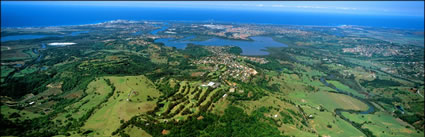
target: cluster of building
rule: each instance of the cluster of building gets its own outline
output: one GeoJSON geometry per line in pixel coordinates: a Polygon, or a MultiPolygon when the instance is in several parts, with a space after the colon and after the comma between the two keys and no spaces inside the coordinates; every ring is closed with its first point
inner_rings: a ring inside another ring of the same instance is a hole
{"type": "Polygon", "coordinates": [[[351,53],[356,53],[362,55],[360,56],[365,56],[370,57],[374,55],[379,54],[383,56],[387,56],[398,55],[400,54],[400,50],[391,48],[389,47],[384,47],[378,46],[380,47],[374,46],[358,46],[354,48],[343,48],[343,52],[346,53],[346,52],[351,53]]]}
{"type": "Polygon", "coordinates": [[[235,28],[230,28],[225,30],[226,33],[232,33],[232,38],[237,39],[248,39],[248,37],[258,35],[264,34],[264,32],[262,31],[255,30],[251,29],[248,27],[239,27],[235,28]]]}
{"type": "Polygon", "coordinates": [[[152,43],[142,39],[136,39],[138,40],[133,40],[128,43],[131,45],[148,45],[152,43]]]}
{"type": "Polygon", "coordinates": [[[214,31],[207,31],[208,36],[209,35],[213,35],[222,37],[226,37],[234,39],[239,39],[248,40],[250,36],[252,36],[264,34],[264,31],[260,31],[255,29],[252,29],[248,27],[235,27],[232,25],[218,25],[206,24],[201,26],[205,27],[215,30],[222,30],[218,32],[214,31]]]}
{"type": "Polygon", "coordinates": [[[249,60],[253,62],[259,63],[260,64],[264,64],[270,62],[268,61],[264,58],[252,57],[242,56],[240,57],[246,60],[249,60]]]}
{"type": "Polygon", "coordinates": [[[224,49],[228,47],[216,47],[210,46],[212,47],[208,47],[209,51],[216,55],[214,56],[206,57],[200,60],[197,60],[192,63],[197,64],[214,64],[213,71],[222,71],[221,75],[219,77],[222,79],[234,78],[240,80],[245,81],[249,80],[250,77],[256,75],[258,72],[254,69],[247,66],[243,64],[239,61],[236,60],[239,58],[247,59],[249,60],[261,63],[265,63],[268,62],[264,59],[252,57],[246,57],[229,54],[223,51],[224,49]]]}
{"type": "Polygon", "coordinates": [[[251,68],[238,64],[233,64],[229,66],[229,69],[222,73],[222,78],[225,79],[229,78],[230,77],[237,79],[239,79],[243,81],[245,81],[249,80],[250,77],[256,75],[258,73],[255,69],[251,68]]]}

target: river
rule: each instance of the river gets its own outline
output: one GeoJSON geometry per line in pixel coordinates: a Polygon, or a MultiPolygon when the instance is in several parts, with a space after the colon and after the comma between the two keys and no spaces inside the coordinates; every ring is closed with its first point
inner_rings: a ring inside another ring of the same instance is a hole
{"type": "Polygon", "coordinates": [[[362,111],[346,109],[342,109],[338,108],[334,110],[336,114],[337,115],[357,129],[367,136],[372,136],[368,134],[370,133],[369,132],[359,126],[359,123],[355,123],[350,120],[343,115],[342,116],[342,112],[356,113],[359,114],[371,114],[375,112],[375,107],[372,103],[367,100],[353,95],[349,93],[337,88],[331,84],[328,83],[325,79],[326,78],[321,77],[320,80],[323,84],[337,91],[336,93],[341,94],[347,95],[357,99],[364,103],[369,107],[366,111],[362,111]]]}
{"type": "Polygon", "coordinates": [[[325,85],[337,91],[337,93],[347,95],[357,99],[364,103],[368,105],[369,109],[365,111],[358,112],[358,113],[363,114],[367,114],[374,113],[375,111],[375,106],[371,103],[365,99],[355,96],[349,93],[338,88],[337,88],[331,84],[330,84],[325,80],[326,79],[322,77],[321,79],[320,77],[320,81],[325,85]]]}
{"type": "MultiPolygon", "coordinates": [[[[41,38],[48,37],[59,37],[72,36],[76,36],[83,33],[87,33],[90,31],[78,31],[76,32],[71,32],[70,34],[62,35],[19,35],[11,36],[1,37],[1,42],[11,41],[16,40],[24,40],[41,38]]],[[[21,64],[16,64],[20,66],[6,76],[4,81],[5,83],[11,78],[12,78],[15,73],[19,72],[27,67],[32,65],[38,62],[40,62],[43,57],[43,55],[37,48],[33,48],[35,49],[32,49],[33,53],[38,54],[38,57],[35,59],[28,62],[23,65],[21,64]]],[[[41,43],[40,48],[41,49],[46,49],[47,47],[45,43],[41,43]]],[[[40,70],[45,70],[48,68],[44,67],[41,67],[40,70]]]]}

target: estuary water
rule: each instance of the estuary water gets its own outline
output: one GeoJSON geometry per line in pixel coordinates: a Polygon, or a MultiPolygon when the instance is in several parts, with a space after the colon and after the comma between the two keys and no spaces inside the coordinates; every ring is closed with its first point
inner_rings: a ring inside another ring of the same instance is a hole
{"type": "Polygon", "coordinates": [[[193,36],[190,36],[182,39],[178,39],[166,38],[156,39],[155,42],[159,42],[163,43],[167,46],[174,47],[181,49],[185,48],[187,44],[192,43],[192,44],[210,46],[237,46],[241,48],[243,50],[242,55],[266,55],[269,53],[262,50],[266,48],[267,47],[287,47],[287,45],[275,41],[270,37],[263,36],[259,36],[249,37],[253,40],[252,41],[240,40],[235,40],[220,38],[215,37],[204,41],[190,41],[190,38],[193,38],[193,36]]]}
{"type": "Polygon", "coordinates": [[[87,33],[90,31],[77,31],[75,32],[71,32],[70,34],[60,35],[16,35],[1,37],[1,42],[4,42],[18,40],[23,40],[36,39],[48,37],[58,37],[71,36],[75,36],[79,35],[83,33],[87,33]]]}
{"type": "Polygon", "coordinates": [[[22,40],[35,39],[47,37],[51,36],[55,36],[53,35],[15,35],[11,36],[1,37],[1,42],[11,41],[18,40],[22,40]]]}

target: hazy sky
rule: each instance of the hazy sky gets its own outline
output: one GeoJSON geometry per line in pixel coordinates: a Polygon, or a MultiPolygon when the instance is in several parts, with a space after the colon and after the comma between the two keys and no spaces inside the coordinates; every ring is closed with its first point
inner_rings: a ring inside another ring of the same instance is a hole
{"type": "Polygon", "coordinates": [[[85,2],[79,1],[57,2],[52,1],[42,2],[6,2],[2,1],[0,5],[5,6],[9,4],[42,5],[70,5],[93,6],[119,6],[142,7],[154,7],[173,8],[171,7],[180,8],[196,8],[213,9],[246,10],[259,10],[282,11],[307,12],[320,12],[333,13],[356,14],[386,15],[416,16],[424,16],[424,1],[350,1],[320,1],[316,2],[310,1],[301,2],[293,1],[288,2],[280,1],[279,2],[269,1],[262,2],[256,1],[215,1],[211,2],[209,1],[189,2],[169,1],[159,2],[161,1],[151,2],[147,1],[129,2],[109,2],[105,1],[85,2]]]}

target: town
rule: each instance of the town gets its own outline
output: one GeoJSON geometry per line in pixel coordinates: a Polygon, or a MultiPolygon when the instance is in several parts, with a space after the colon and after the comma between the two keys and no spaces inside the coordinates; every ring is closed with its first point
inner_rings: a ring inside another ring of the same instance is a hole
{"type": "Polygon", "coordinates": [[[204,47],[214,54],[215,55],[211,56],[205,57],[199,60],[194,60],[193,63],[198,65],[203,64],[208,65],[212,67],[212,72],[221,71],[220,75],[218,77],[223,80],[225,80],[231,78],[240,80],[245,82],[249,80],[251,78],[250,77],[254,76],[258,73],[254,68],[250,67],[245,63],[244,64],[243,60],[248,60],[262,64],[264,64],[268,62],[266,59],[257,57],[250,57],[231,54],[224,51],[229,47],[207,46],[209,47],[204,47]]]}

